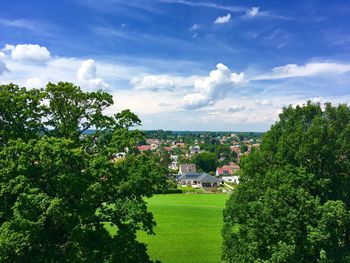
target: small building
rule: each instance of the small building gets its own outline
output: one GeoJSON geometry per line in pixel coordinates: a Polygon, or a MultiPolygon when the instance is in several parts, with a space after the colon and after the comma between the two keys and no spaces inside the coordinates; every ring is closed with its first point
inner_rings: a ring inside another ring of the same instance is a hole
{"type": "Polygon", "coordinates": [[[164,146],[164,150],[168,152],[172,151],[174,149],[172,147],[168,146],[164,146]]]}
{"type": "Polygon", "coordinates": [[[225,175],[232,175],[233,173],[233,172],[230,166],[225,166],[227,165],[221,167],[217,167],[216,172],[216,176],[225,175]]]}
{"type": "Polygon", "coordinates": [[[181,142],[179,142],[173,141],[172,145],[173,143],[173,147],[184,148],[185,148],[185,143],[181,142]]]}
{"type": "Polygon", "coordinates": [[[185,174],[188,173],[196,173],[196,165],[194,164],[180,164],[179,169],[179,175],[185,174]]]}
{"type": "Polygon", "coordinates": [[[223,180],[214,176],[212,176],[206,173],[184,173],[186,174],[178,175],[177,179],[181,185],[189,185],[193,187],[199,186],[202,187],[216,187],[220,186],[223,180]]]}
{"type": "Polygon", "coordinates": [[[225,182],[235,184],[239,184],[239,176],[222,176],[222,180],[225,182]]]}
{"type": "Polygon", "coordinates": [[[239,172],[240,168],[236,163],[232,162],[231,161],[229,165],[225,165],[221,167],[217,167],[216,172],[216,176],[225,175],[234,175],[238,170],[239,172]]]}
{"type": "Polygon", "coordinates": [[[196,145],[192,146],[189,147],[190,154],[195,154],[200,153],[200,146],[196,145]]]}

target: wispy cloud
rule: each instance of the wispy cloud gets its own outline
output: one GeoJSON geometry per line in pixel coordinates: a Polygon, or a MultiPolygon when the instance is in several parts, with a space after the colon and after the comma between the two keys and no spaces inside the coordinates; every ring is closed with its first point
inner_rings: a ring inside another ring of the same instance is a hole
{"type": "Polygon", "coordinates": [[[195,2],[183,0],[158,0],[158,2],[165,3],[175,4],[179,4],[196,7],[204,7],[211,8],[233,12],[246,12],[247,10],[247,8],[239,6],[235,6],[229,5],[231,6],[225,5],[221,5],[216,3],[208,2],[195,2]]]}
{"type": "Polygon", "coordinates": [[[199,29],[202,28],[202,25],[198,24],[194,24],[190,27],[190,31],[194,31],[199,29]]]}
{"type": "Polygon", "coordinates": [[[35,33],[42,35],[49,36],[53,36],[52,31],[59,29],[57,26],[53,25],[46,21],[45,22],[41,21],[37,21],[28,19],[0,19],[0,25],[4,26],[9,27],[26,30],[35,33]]]}
{"type": "Polygon", "coordinates": [[[193,7],[198,7],[211,8],[219,10],[223,10],[235,13],[243,13],[248,17],[254,17],[258,16],[262,17],[266,17],[285,20],[290,20],[291,18],[286,16],[275,14],[269,11],[262,11],[261,12],[260,7],[253,7],[249,8],[241,6],[231,5],[223,5],[213,2],[197,2],[185,0],[156,0],[161,3],[178,4],[185,5],[193,7]]]}
{"type": "Polygon", "coordinates": [[[247,11],[247,15],[250,17],[254,17],[258,15],[259,13],[259,9],[261,8],[257,7],[253,7],[247,11]]]}
{"type": "Polygon", "coordinates": [[[350,63],[323,62],[312,62],[304,65],[290,64],[286,64],[288,65],[273,68],[271,73],[266,74],[257,76],[251,79],[253,80],[266,80],[281,79],[298,77],[302,77],[332,75],[342,74],[350,71],[350,63]]]}

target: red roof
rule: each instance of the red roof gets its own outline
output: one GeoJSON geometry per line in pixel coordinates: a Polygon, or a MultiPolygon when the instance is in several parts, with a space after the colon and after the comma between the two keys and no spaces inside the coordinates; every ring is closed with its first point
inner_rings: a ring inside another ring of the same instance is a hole
{"type": "Polygon", "coordinates": [[[234,171],[240,170],[239,164],[238,166],[236,163],[232,162],[231,161],[230,165],[225,165],[221,167],[218,167],[217,170],[217,174],[222,175],[226,174],[228,175],[232,175],[236,172],[234,171]]]}
{"type": "Polygon", "coordinates": [[[232,175],[233,173],[233,172],[230,166],[222,166],[224,167],[219,167],[217,168],[217,172],[219,175],[226,174],[232,175]]]}
{"type": "Polygon", "coordinates": [[[149,145],[140,145],[142,146],[137,146],[137,148],[141,151],[146,151],[151,150],[151,146],[149,145]]]}

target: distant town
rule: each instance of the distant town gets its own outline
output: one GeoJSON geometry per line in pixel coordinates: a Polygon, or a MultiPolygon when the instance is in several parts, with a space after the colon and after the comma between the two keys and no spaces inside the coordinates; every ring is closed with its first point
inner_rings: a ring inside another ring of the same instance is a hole
{"type": "MultiPolygon", "coordinates": [[[[238,132],[178,132],[170,131],[157,130],[153,131],[144,131],[146,139],[137,146],[137,151],[146,154],[154,154],[158,155],[162,165],[168,169],[168,177],[173,189],[182,192],[190,191],[213,192],[231,192],[235,185],[239,183],[240,173],[240,163],[241,159],[248,155],[255,149],[259,148],[263,133],[249,132],[240,133],[238,132]]],[[[114,157],[116,161],[123,158],[127,155],[128,149],[124,152],[116,153],[114,157]]]]}

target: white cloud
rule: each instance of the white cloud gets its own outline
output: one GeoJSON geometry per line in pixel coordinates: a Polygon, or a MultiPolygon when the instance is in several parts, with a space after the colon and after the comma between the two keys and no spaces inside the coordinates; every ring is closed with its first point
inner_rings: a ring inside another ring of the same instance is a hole
{"type": "Polygon", "coordinates": [[[28,88],[41,88],[45,86],[45,85],[41,80],[41,79],[34,77],[35,78],[30,78],[26,80],[25,86],[28,88]]]}
{"type": "Polygon", "coordinates": [[[252,78],[255,80],[282,79],[286,78],[301,77],[316,76],[342,74],[350,71],[350,64],[343,63],[327,62],[315,62],[309,63],[304,65],[290,64],[283,66],[273,68],[272,72],[268,74],[259,76],[252,78]]]}
{"type": "Polygon", "coordinates": [[[203,26],[202,25],[198,24],[193,24],[190,29],[192,31],[194,31],[199,29],[203,26]]]}
{"type": "Polygon", "coordinates": [[[50,53],[46,47],[38,45],[39,44],[19,44],[15,46],[13,45],[6,44],[4,48],[2,50],[6,52],[10,52],[11,54],[11,58],[15,60],[22,61],[26,60],[37,61],[46,61],[50,59],[51,57],[50,53]]]}
{"type": "Polygon", "coordinates": [[[265,99],[263,100],[256,100],[255,103],[256,105],[263,106],[272,106],[272,101],[270,100],[265,99]]]}
{"type": "Polygon", "coordinates": [[[208,77],[196,80],[194,84],[194,92],[188,94],[184,96],[183,101],[183,106],[188,109],[196,109],[204,107],[209,105],[213,105],[216,101],[224,98],[228,92],[232,90],[236,86],[240,85],[245,84],[244,73],[231,73],[230,69],[226,66],[220,63],[216,65],[217,69],[211,71],[208,77]]]}
{"type": "Polygon", "coordinates": [[[230,106],[226,108],[226,112],[231,113],[239,112],[244,110],[246,108],[242,105],[232,105],[234,106],[230,106]]]}
{"type": "Polygon", "coordinates": [[[162,75],[147,75],[140,77],[135,77],[131,79],[130,83],[135,89],[139,90],[162,91],[173,91],[177,89],[193,86],[194,82],[201,77],[197,76],[193,76],[185,77],[173,76],[164,74],[162,75]]]}
{"type": "Polygon", "coordinates": [[[109,87],[109,86],[103,79],[99,78],[96,77],[96,73],[97,69],[95,65],[95,61],[91,59],[89,59],[82,62],[80,67],[77,72],[77,79],[80,85],[85,88],[90,90],[105,89],[109,87]]]}
{"type": "Polygon", "coordinates": [[[197,32],[193,34],[192,37],[193,38],[197,38],[199,35],[197,32]]]}
{"type": "Polygon", "coordinates": [[[247,15],[250,17],[254,17],[258,15],[259,11],[260,8],[258,7],[253,7],[247,11],[247,15]]]}
{"type": "Polygon", "coordinates": [[[222,24],[227,23],[229,22],[231,18],[231,14],[229,13],[225,16],[221,16],[217,17],[215,21],[213,22],[216,24],[222,24]]]}
{"type": "Polygon", "coordinates": [[[1,61],[0,62],[0,75],[1,75],[6,72],[8,71],[8,70],[5,63],[1,61]]]}

